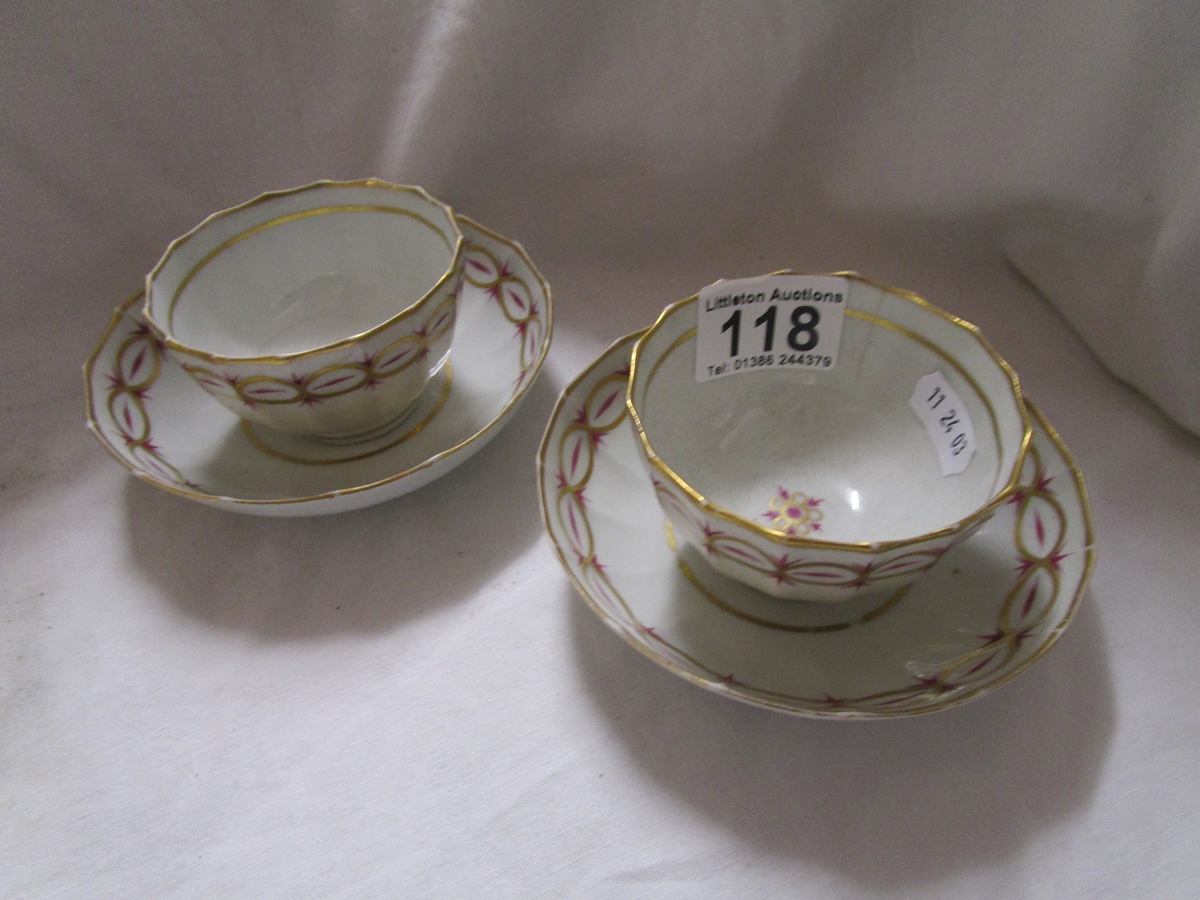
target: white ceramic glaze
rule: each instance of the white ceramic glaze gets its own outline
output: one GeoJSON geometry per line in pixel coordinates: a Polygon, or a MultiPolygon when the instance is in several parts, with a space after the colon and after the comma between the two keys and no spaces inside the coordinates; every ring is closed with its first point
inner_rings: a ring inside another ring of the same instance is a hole
{"type": "Polygon", "coordinates": [[[806,603],[774,599],[710,570],[695,547],[675,541],[643,471],[623,400],[635,334],[618,341],[561,393],[538,453],[539,491],[545,526],[566,572],[593,611],[630,645],[675,674],[716,693],[758,706],[806,716],[857,719],[916,715],[954,707],[1008,682],[1048,651],[1067,627],[1083,595],[1093,560],[1092,529],[1082,477],[1055,432],[1034,409],[1035,431],[1013,492],[985,526],[942,556],[928,574],[908,587],[839,604],[806,603]]]}
{"type": "Polygon", "coordinates": [[[461,275],[462,237],[450,209],[420,189],[372,180],[357,182],[325,182],[268,194],[212,216],[172,244],[146,280],[145,322],[203,389],[236,414],[286,433],[320,436],[333,442],[355,442],[384,431],[401,420],[446,358],[453,338],[456,296],[461,275]]]}
{"type": "Polygon", "coordinates": [[[694,297],[670,306],[636,346],[628,402],[648,470],[660,501],[681,538],[703,549],[709,563],[723,573],[779,598],[833,602],[897,588],[915,579],[982,523],[1011,495],[1029,437],[1029,424],[1014,374],[973,328],[911,295],[851,275],[838,364],[832,370],[754,370],[698,384],[694,378],[697,301],[694,297]],[[918,380],[940,371],[962,399],[973,422],[978,448],[964,472],[944,476],[932,438],[908,403],[918,380]]]}
{"type": "Polygon", "coordinates": [[[550,290],[520,245],[459,216],[464,236],[464,278],[458,302],[459,318],[449,361],[435,376],[410,416],[397,428],[377,439],[351,445],[334,445],[270,430],[244,420],[216,403],[169,358],[140,313],[140,294],[120,306],[84,368],[88,425],[106,449],[137,477],[165,490],[202,503],[244,513],[275,516],[303,516],[340,512],[368,506],[408,493],[444,475],[483,447],[512,415],[537,376],[549,346],[553,326],[550,290]]]}

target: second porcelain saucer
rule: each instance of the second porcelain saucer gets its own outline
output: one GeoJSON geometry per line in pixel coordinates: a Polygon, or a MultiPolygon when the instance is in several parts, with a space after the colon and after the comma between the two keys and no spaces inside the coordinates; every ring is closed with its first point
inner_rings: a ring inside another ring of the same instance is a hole
{"type": "Polygon", "coordinates": [[[397,428],[374,440],[350,445],[324,444],[249,424],[214,401],[184,371],[169,362],[140,316],[140,294],[120,305],[84,368],[88,425],[105,448],[134,475],[162,489],[204,503],[239,512],[275,516],[303,516],[340,512],[369,506],[406,494],[444,475],[481,449],[510,418],[538,375],[551,341],[552,313],[550,289],[521,246],[460,215],[457,220],[467,241],[464,279],[450,360],[422,393],[414,409],[397,428]]]}
{"type": "Polygon", "coordinates": [[[1014,497],[976,534],[946,554],[933,569],[908,588],[831,605],[775,599],[718,574],[689,546],[680,548],[665,523],[629,428],[624,398],[634,334],[619,340],[562,392],[538,452],[539,487],[544,523],[565,570],[593,611],[628,643],[668,670],[707,689],[750,704],[807,716],[858,719],[916,715],[955,707],[1009,681],[1046,653],[1068,626],[1084,593],[1094,556],[1090,515],[1082,476],[1058,436],[1031,404],[1035,435],[1014,497]]]}

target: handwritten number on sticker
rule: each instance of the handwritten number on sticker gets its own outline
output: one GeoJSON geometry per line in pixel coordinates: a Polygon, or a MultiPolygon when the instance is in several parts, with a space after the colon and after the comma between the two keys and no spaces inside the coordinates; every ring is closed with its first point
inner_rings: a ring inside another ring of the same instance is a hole
{"type": "Polygon", "coordinates": [[[969,411],[953,386],[940,371],[925,376],[918,380],[909,401],[911,407],[924,426],[934,446],[943,475],[959,474],[966,469],[976,451],[974,430],[969,411]]]}

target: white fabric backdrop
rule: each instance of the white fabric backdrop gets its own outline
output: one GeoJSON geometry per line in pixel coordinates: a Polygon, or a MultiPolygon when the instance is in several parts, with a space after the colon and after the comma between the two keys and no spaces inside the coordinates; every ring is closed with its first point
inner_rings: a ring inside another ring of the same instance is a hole
{"type": "Polygon", "coordinates": [[[210,4],[13,2],[0,7],[0,422],[0,613],[0,885],[8,896],[1073,896],[1186,896],[1200,880],[1195,635],[1200,458],[1197,442],[1100,371],[1081,343],[1182,425],[1200,433],[1200,54],[1200,7],[1187,1],[855,4],[810,1],[555,4],[546,0],[210,4]],[[1094,496],[1102,562],[1077,626],[1043,665],[995,697],[943,717],[864,728],[787,720],[705,696],[637,658],[593,621],[568,588],[540,532],[532,492],[532,453],[556,391],[606,344],[709,281],[783,268],[850,269],[914,290],[983,327],[1078,454],[1094,496]],[[457,475],[393,504],[329,520],[269,524],[202,510],[129,481],[83,432],[78,368],[114,305],[134,291],[167,242],[210,212],[273,188],[367,174],[423,185],[467,214],[524,242],[554,285],[559,329],[544,380],[501,439],[457,475]]]}
{"type": "Polygon", "coordinates": [[[1009,3],[844,4],[827,2],[565,4],[448,0],[436,3],[241,4],[235,9],[178,4],[9,4],[4,13],[4,164],[9,208],[22,224],[5,236],[5,259],[28,260],[57,245],[56,266],[24,264],[10,296],[70,290],[125,261],[127,285],[169,239],[212,210],[260,192],[323,177],[373,175],[424,184],[467,210],[516,224],[548,253],[634,254],[652,257],[767,232],[785,234],[798,264],[816,257],[807,248],[836,224],[952,235],[981,252],[1004,252],[1053,301],[1112,371],[1140,388],[1186,427],[1200,431],[1200,310],[1195,289],[1200,208],[1200,59],[1191,51],[1200,35],[1200,11],[1185,2],[1009,3]]]}

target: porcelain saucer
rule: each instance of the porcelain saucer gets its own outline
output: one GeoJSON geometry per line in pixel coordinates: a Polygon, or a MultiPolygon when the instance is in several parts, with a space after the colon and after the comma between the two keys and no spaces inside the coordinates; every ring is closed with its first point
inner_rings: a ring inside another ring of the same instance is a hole
{"type": "Polygon", "coordinates": [[[460,215],[457,220],[467,241],[465,272],[450,360],[435,376],[399,427],[371,441],[346,445],[325,444],[251,425],[215,402],[180,368],[170,363],[140,316],[140,294],[120,305],[84,367],[88,425],[104,447],[136,476],[162,489],[206,504],[244,513],[274,516],[305,516],[348,511],[393,499],[428,484],[464,462],[494,437],[515,411],[539,373],[552,337],[552,307],[549,287],[521,246],[460,215]]]}
{"type": "Polygon", "coordinates": [[[1058,435],[1030,403],[1035,436],[1016,493],[981,530],[945,555],[932,570],[908,588],[829,605],[774,599],[714,572],[692,548],[675,543],[639,459],[624,400],[635,333],[616,342],[561,393],[537,457],[543,521],[564,568],[593,611],[625,640],[664,668],[702,687],[743,702],[805,716],[852,719],[910,716],[952,708],[1010,681],[1049,650],[1069,624],[1085,591],[1094,556],[1091,521],[1083,478],[1058,435]]]}

